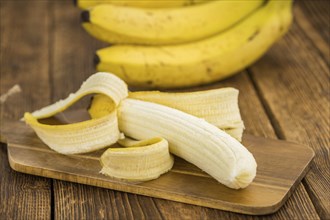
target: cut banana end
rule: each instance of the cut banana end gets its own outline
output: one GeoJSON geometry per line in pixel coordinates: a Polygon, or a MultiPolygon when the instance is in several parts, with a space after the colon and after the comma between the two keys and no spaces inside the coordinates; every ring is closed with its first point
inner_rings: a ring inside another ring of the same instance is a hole
{"type": "Polygon", "coordinates": [[[101,162],[102,168],[101,173],[115,178],[131,181],[145,181],[155,179],[168,171],[172,168],[175,159],[169,154],[168,143],[164,138],[154,138],[141,141],[137,141],[127,138],[119,141],[120,144],[127,148],[110,148],[104,152],[104,153],[101,157],[101,162]]]}
{"type": "Polygon", "coordinates": [[[175,109],[153,103],[127,98],[118,106],[118,117],[119,129],[128,136],[139,140],[148,139],[154,137],[164,137],[170,144],[170,152],[190,162],[209,174],[222,184],[235,189],[244,188],[252,182],[256,174],[256,170],[257,164],[252,154],[242,145],[228,134],[202,119],[196,117],[175,109]]]}

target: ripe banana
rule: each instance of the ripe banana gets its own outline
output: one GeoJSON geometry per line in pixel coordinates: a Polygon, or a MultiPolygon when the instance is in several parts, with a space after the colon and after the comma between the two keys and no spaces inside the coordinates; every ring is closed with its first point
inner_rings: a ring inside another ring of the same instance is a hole
{"type": "Polygon", "coordinates": [[[243,188],[249,185],[256,175],[256,163],[251,153],[235,139],[220,129],[202,119],[184,112],[162,105],[130,98],[126,98],[128,92],[125,83],[110,73],[97,73],[89,78],[76,93],[72,94],[67,98],[33,113],[25,113],[24,119],[44,142],[53,149],[64,154],[88,152],[88,151],[106,147],[120,139],[120,131],[132,138],[146,141],[138,142],[130,141],[126,139],[119,141],[123,145],[136,148],[128,149],[109,149],[102,155],[101,160],[103,168],[101,172],[113,177],[131,180],[143,180],[155,178],[170,169],[173,164],[173,158],[169,155],[168,150],[160,138],[152,139],[158,136],[165,139],[169,142],[170,152],[194,164],[212,176],[218,181],[234,189],[243,188]],[[63,111],[85,94],[98,93],[93,100],[89,112],[92,119],[82,122],[66,125],[51,125],[41,124],[37,119],[49,117],[59,112],[63,111]],[[125,163],[118,164],[119,160],[126,161],[132,160],[137,166],[132,166],[125,163]],[[110,141],[107,135],[112,137],[110,141]]]}
{"type": "Polygon", "coordinates": [[[269,0],[265,5],[236,25],[228,30],[209,38],[195,42],[180,45],[154,46],[116,45],[103,49],[97,51],[97,69],[100,71],[108,71],[115,74],[124,80],[130,85],[144,87],[159,87],[166,88],[185,87],[204,84],[228,77],[233,74],[238,72],[254,62],[266,52],[272,44],[284,34],[288,29],[292,20],[292,14],[291,10],[292,4],[292,0],[269,0]]]}
{"type": "Polygon", "coordinates": [[[116,6],[117,5],[99,5],[89,10],[82,13],[83,25],[87,32],[98,39],[110,43],[119,43],[155,45],[174,44],[190,42],[204,38],[220,32],[226,29],[244,18],[263,4],[265,0],[250,0],[248,1],[213,1],[203,4],[180,8],[166,9],[146,9],[116,6]]]}
{"type": "Polygon", "coordinates": [[[75,4],[82,9],[87,9],[96,6],[96,5],[107,4],[115,5],[132,7],[151,8],[165,8],[178,7],[191,5],[200,3],[209,0],[75,0],[75,4]]]}

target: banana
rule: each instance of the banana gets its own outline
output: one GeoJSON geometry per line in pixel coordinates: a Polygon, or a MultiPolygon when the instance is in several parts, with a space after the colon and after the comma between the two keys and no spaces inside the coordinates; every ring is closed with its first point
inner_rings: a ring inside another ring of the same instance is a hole
{"type": "Polygon", "coordinates": [[[155,179],[172,168],[174,161],[173,156],[169,154],[168,142],[162,138],[156,138],[140,141],[131,140],[126,138],[127,139],[119,140],[119,144],[127,148],[109,148],[101,156],[100,160],[102,167],[101,173],[116,178],[131,181],[145,181],[155,179]]]}
{"type": "Polygon", "coordinates": [[[201,39],[223,31],[251,13],[263,4],[265,0],[250,0],[248,1],[212,1],[204,4],[181,8],[163,9],[146,9],[116,6],[117,5],[98,5],[88,11],[82,12],[83,26],[87,32],[98,39],[110,43],[119,43],[157,45],[185,43],[201,39]]]}
{"type": "MultiPolygon", "coordinates": [[[[129,149],[108,149],[101,157],[102,168],[101,172],[112,177],[129,180],[147,180],[155,178],[171,169],[173,160],[168,151],[194,164],[209,174],[221,183],[231,188],[237,189],[247,187],[253,180],[256,174],[256,163],[252,154],[238,141],[225,132],[205,120],[176,109],[150,102],[129,98],[126,84],[118,78],[109,73],[96,73],[85,81],[79,90],[68,97],[33,113],[25,113],[24,118],[26,123],[30,125],[41,139],[51,148],[63,154],[82,153],[106,147],[118,141],[129,149]],[[38,119],[52,116],[66,109],[81,97],[93,93],[97,93],[91,104],[89,111],[91,119],[86,121],[64,125],[49,125],[40,123],[38,119]],[[122,136],[120,132],[131,138],[143,141],[119,140],[122,136]],[[128,161],[132,161],[134,163],[129,166],[128,161]]],[[[142,98],[146,94],[139,94],[135,96],[142,98]]],[[[164,94],[163,98],[172,95],[164,94]]]]}
{"type": "Polygon", "coordinates": [[[164,8],[179,7],[197,4],[208,0],[74,0],[76,5],[80,8],[83,9],[87,9],[98,5],[107,4],[115,5],[132,7],[151,8],[164,8]]]}
{"type": "Polygon", "coordinates": [[[194,86],[216,81],[230,76],[240,71],[260,58],[270,47],[277,40],[288,30],[292,20],[292,0],[286,0],[280,1],[274,0],[269,0],[265,5],[230,29],[214,36],[196,42],[178,45],[156,46],[116,45],[96,51],[97,70],[102,71],[108,71],[115,74],[127,82],[129,85],[142,87],[161,88],[172,88],[194,86]]]}
{"type": "Polygon", "coordinates": [[[221,183],[231,188],[237,189],[244,188],[250,184],[256,175],[256,163],[252,154],[238,141],[223,131],[204,120],[172,108],[154,103],[127,98],[118,106],[118,116],[119,129],[129,137],[140,140],[147,139],[154,137],[162,137],[169,141],[170,152],[190,162],[200,168],[221,183]]]}

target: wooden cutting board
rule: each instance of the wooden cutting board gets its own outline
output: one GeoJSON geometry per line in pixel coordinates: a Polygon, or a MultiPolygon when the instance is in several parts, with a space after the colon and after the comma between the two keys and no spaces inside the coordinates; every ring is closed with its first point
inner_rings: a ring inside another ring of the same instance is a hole
{"type": "MultiPolygon", "coordinates": [[[[110,178],[99,173],[101,169],[99,158],[104,150],[86,154],[68,156],[59,154],[47,147],[35,134],[31,129],[22,122],[6,123],[1,132],[7,137],[8,155],[10,165],[15,171],[46,177],[106,188],[137,194],[219,209],[235,212],[256,215],[269,214],[277,211],[288,198],[306,173],[315,153],[308,147],[293,143],[248,135],[244,135],[243,143],[253,154],[258,164],[257,175],[252,184],[245,189],[235,190],[226,187],[195,166],[177,157],[173,169],[156,180],[144,182],[126,182],[110,178]]],[[[63,119],[54,119],[59,121],[63,119]]]]}

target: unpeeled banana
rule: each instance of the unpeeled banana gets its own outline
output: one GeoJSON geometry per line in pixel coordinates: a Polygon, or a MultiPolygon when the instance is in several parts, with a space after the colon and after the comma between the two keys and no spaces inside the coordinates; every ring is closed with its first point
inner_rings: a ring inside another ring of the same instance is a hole
{"type": "Polygon", "coordinates": [[[114,45],[104,49],[98,50],[96,54],[97,68],[100,71],[108,71],[115,74],[124,80],[130,85],[144,87],[151,87],[172,88],[193,86],[204,84],[225,78],[242,70],[262,56],[288,29],[292,20],[292,0],[269,0],[267,3],[240,22],[227,30],[216,35],[199,41],[184,44],[163,46],[114,45]]]}
{"type": "MultiPolygon", "coordinates": [[[[110,73],[97,73],[88,79],[76,93],[72,94],[67,98],[33,113],[26,113],[24,119],[34,129],[37,134],[48,146],[57,151],[65,154],[86,152],[108,146],[112,143],[117,141],[122,137],[121,132],[130,137],[139,140],[148,140],[144,142],[130,142],[125,139],[121,141],[123,145],[136,147],[133,149],[107,150],[101,158],[103,168],[101,172],[113,177],[134,180],[145,180],[155,178],[170,169],[173,164],[173,160],[165,145],[156,145],[162,137],[169,142],[169,151],[196,165],[220,182],[231,188],[237,189],[247,187],[252,181],[256,174],[256,163],[251,153],[238,141],[220,129],[205,120],[176,109],[167,106],[126,97],[128,92],[125,83],[110,73]],[[64,110],[84,95],[92,93],[99,93],[93,100],[89,112],[92,119],[82,122],[66,125],[51,125],[41,124],[37,119],[48,117],[64,110]],[[137,166],[126,165],[130,157],[137,166]],[[104,140],[107,135],[112,136],[111,141],[104,140]],[[103,142],[95,148],[95,141],[103,142]],[[152,144],[147,147],[140,146],[147,143],[152,144]],[[114,163],[119,163],[124,162],[115,166],[114,163]],[[143,160],[138,159],[142,155],[143,160]],[[148,174],[142,172],[149,172],[148,174]]],[[[201,103],[201,108],[206,104],[201,103]]]]}
{"type": "Polygon", "coordinates": [[[263,4],[265,0],[251,0],[247,1],[213,1],[203,4],[180,8],[164,9],[145,9],[112,5],[98,5],[82,13],[84,19],[83,26],[87,32],[98,39],[109,43],[159,45],[185,43],[202,39],[223,31],[244,18],[263,4]]]}
{"type": "Polygon", "coordinates": [[[83,8],[81,9],[86,9],[99,5],[103,5],[107,4],[123,6],[130,7],[151,8],[166,8],[179,7],[197,4],[209,0],[75,0],[78,7],[83,8]]]}

